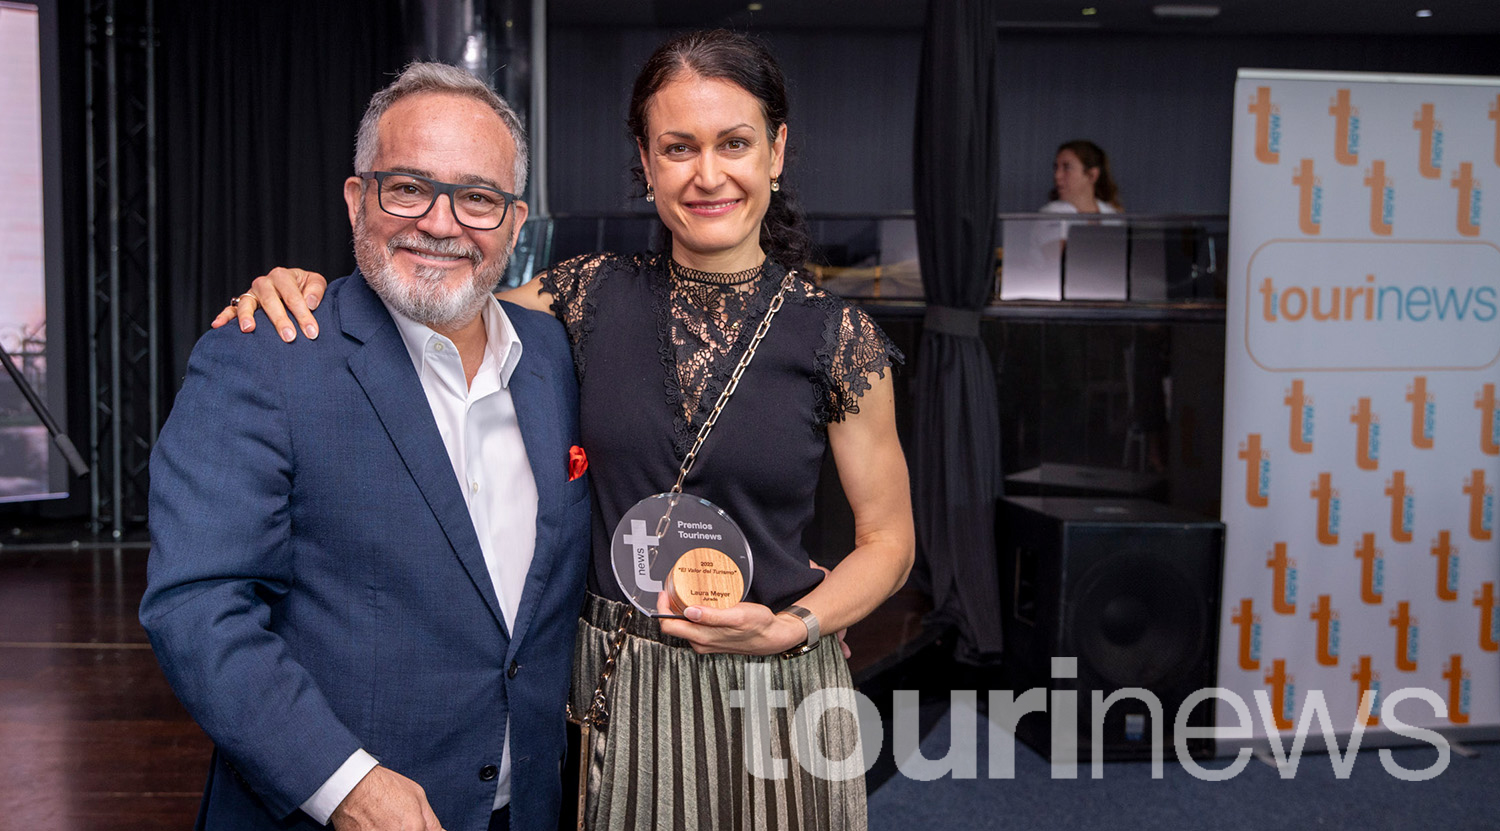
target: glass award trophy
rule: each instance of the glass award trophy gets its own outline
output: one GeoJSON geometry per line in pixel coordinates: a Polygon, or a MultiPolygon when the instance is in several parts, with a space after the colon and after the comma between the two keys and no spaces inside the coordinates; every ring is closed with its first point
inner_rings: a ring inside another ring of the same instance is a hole
{"type": "Polygon", "coordinates": [[[746,599],[753,576],[753,558],[745,535],[729,515],[708,500],[685,493],[662,493],[641,500],[622,517],[612,536],[611,558],[614,574],[626,598],[641,612],[651,617],[681,617],[688,606],[727,608],[746,599]]]}

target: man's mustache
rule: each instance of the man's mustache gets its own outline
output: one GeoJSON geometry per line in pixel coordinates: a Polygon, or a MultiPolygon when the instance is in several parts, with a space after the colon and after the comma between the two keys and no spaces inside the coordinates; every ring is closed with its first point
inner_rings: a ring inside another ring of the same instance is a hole
{"type": "Polygon", "coordinates": [[[466,257],[476,268],[483,262],[483,254],[477,247],[464,244],[454,239],[439,239],[418,230],[391,239],[387,244],[388,254],[393,254],[400,248],[418,249],[446,256],[466,257]]]}

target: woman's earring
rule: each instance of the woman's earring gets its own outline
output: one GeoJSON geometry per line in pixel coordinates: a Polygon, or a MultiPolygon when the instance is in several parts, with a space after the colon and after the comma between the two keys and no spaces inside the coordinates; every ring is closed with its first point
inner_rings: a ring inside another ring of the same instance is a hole
{"type": "Polygon", "coordinates": [[[654,190],[651,184],[647,183],[646,192],[645,197],[648,202],[653,202],[654,204],[655,199],[654,190]]]}
{"type": "Polygon", "coordinates": [[[780,188],[778,177],[772,177],[770,183],[770,188],[772,192],[778,192],[780,188]]]}

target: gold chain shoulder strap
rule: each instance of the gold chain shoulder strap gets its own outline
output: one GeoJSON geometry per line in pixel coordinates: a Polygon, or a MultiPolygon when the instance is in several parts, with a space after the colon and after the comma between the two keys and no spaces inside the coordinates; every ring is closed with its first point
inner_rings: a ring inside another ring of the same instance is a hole
{"type": "Polygon", "coordinates": [[[792,270],[786,274],[764,317],[758,326],[744,354],[732,374],[729,382],[721,393],[709,415],[702,425],[693,445],[685,457],[671,493],[680,493],[687,474],[696,460],[699,451],[718,419],[720,414],[735,391],[741,378],[755,356],[758,347],[768,331],[773,319],[781,307],[786,293],[795,282],[796,271],[792,270]]]}
{"type": "MultiPolygon", "coordinates": [[[[775,316],[783,304],[786,293],[795,284],[796,270],[790,270],[785,276],[765,315],[759,324],[745,352],[700,430],[693,445],[685,457],[671,493],[680,494],[686,476],[696,460],[698,453],[754,357],[775,316]]],[[[610,649],[590,704],[579,723],[606,729],[608,719],[607,686],[627,634],[626,629],[634,610],[627,609],[613,637],[610,649]]],[[[674,500],[656,529],[659,536],[664,530],[671,514],[670,507],[676,505],[674,500]]],[[[576,720],[569,705],[568,718],[576,720]]]]}
{"type": "MultiPolygon", "coordinates": [[[[583,829],[589,762],[591,757],[590,744],[593,729],[607,730],[609,721],[608,687],[628,633],[627,628],[635,610],[627,607],[613,636],[599,679],[589,704],[581,718],[575,717],[570,702],[566,709],[567,718],[581,725],[581,742],[578,803],[579,828],[583,829]]],[[[700,430],[680,468],[678,477],[670,492],[675,495],[681,494],[683,484],[702,447],[755,355],[775,316],[783,304],[786,293],[795,283],[796,271],[791,269],[785,276],[765,315],[759,324],[745,352],[700,430]]],[[[671,510],[677,504],[673,499],[658,525],[656,535],[662,534],[670,520],[671,510]]]]}
{"type": "MultiPolygon", "coordinates": [[[[671,493],[680,495],[685,477],[696,460],[698,453],[751,362],[773,319],[783,304],[786,293],[795,284],[796,270],[790,270],[785,276],[765,315],[756,330],[745,352],[700,430],[693,445],[684,459],[671,493]]],[[[589,706],[579,723],[606,729],[608,719],[607,686],[627,634],[626,628],[633,614],[634,609],[627,609],[613,637],[611,647],[589,706]]],[[[663,532],[670,516],[674,500],[656,529],[658,536],[663,532]]],[[[568,718],[576,720],[569,705],[568,718]]]]}
{"type": "Polygon", "coordinates": [[[654,534],[659,537],[664,533],[670,522],[672,511],[677,503],[676,496],[681,494],[686,477],[696,461],[700,450],[756,354],[758,347],[768,331],[772,321],[783,304],[786,293],[795,284],[796,270],[789,270],[783,280],[767,311],[757,327],[744,354],[732,373],[729,382],[720,394],[708,416],[703,423],[693,444],[682,462],[677,479],[669,492],[675,497],[668,502],[668,508],[659,521],[654,534]]]}

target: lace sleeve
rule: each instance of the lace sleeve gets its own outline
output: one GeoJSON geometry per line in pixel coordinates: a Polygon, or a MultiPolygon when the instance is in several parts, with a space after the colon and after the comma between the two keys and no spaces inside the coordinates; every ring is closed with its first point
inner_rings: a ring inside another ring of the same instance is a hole
{"type": "Polygon", "coordinates": [[[563,323],[573,350],[577,372],[581,379],[584,371],[586,342],[593,323],[594,298],[592,289],[604,268],[610,261],[617,259],[615,255],[606,253],[581,255],[564,261],[537,275],[544,293],[551,295],[551,309],[555,317],[563,323]]]}
{"type": "Polygon", "coordinates": [[[872,372],[883,378],[888,367],[905,362],[904,355],[866,312],[841,302],[829,315],[825,337],[825,348],[819,356],[821,386],[825,388],[825,394],[820,397],[819,421],[823,423],[842,421],[847,414],[859,413],[858,401],[871,386],[867,376],[872,372]]]}

